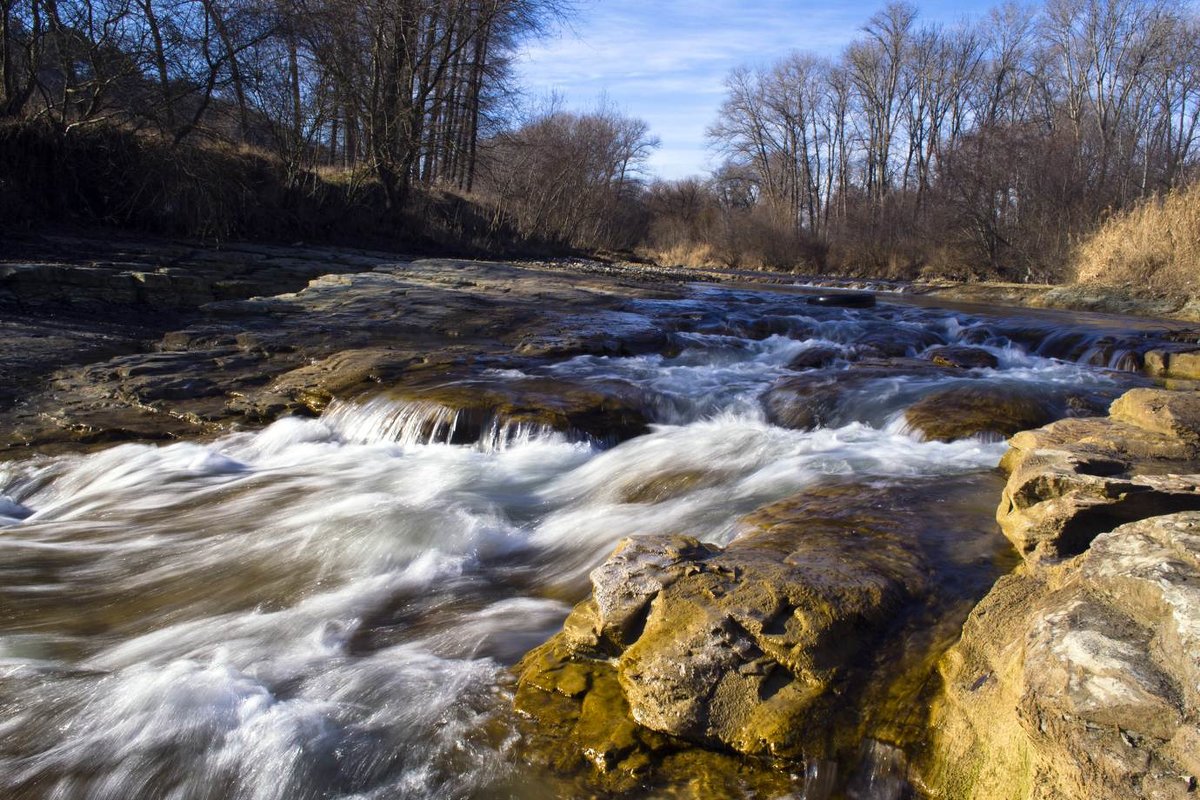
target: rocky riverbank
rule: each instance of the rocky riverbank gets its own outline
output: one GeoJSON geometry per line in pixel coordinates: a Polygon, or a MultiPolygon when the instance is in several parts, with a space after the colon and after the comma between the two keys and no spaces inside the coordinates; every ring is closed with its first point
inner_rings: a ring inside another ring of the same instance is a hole
{"type": "MultiPolygon", "coordinates": [[[[665,347],[665,332],[640,328],[640,320],[617,310],[631,299],[678,296],[680,277],[657,273],[638,278],[479,262],[403,258],[373,252],[246,245],[207,250],[168,243],[108,243],[71,240],[57,243],[51,257],[0,263],[0,309],[8,345],[1,356],[0,452],[8,455],[130,440],[168,440],[210,435],[239,426],[261,425],[283,414],[319,413],[334,396],[346,399],[385,385],[410,398],[440,399],[474,407],[481,418],[500,408],[513,419],[595,431],[611,423],[608,398],[581,389],[564,404],[530,387],[516,394],[480,386],[436,390],[482,372],[493,362],[515,367],[580,353],[629,354],[665,347]]],[[[639,430],[645,424],[631,412],[613,428],[639,430]]]]}
{"type": "MultiPolygon", "coordinates": [[[[953,484],[882,491],[855,486],[805,493],[747,515],[731,545],[721,549],[679,536],[628,539],[592,574],[593,594],[573,611],[561,632],[522,661],[517,706],[557,734],[558,764],[587,759],[615,787],[636,783],[660,752],[677,752],[681,741],[761,757],[798,759],[810,769],[809,796],[828,797],[839,770],[850,770],[849,796],[898,797],[909,784],[932,798],[1185,798],[1198,787],[1200,671],[1200,400],[1194,392],[1136,389],[1116,400],[1108,417],[1064,420],[1014,437],[1001,466],[1009,477],[996,518],[1024,562],[987,591],[1005,560],[993,552],[994,568],[964,582],[968,563],[927,558],[930,531],[985,529],[956,506],[962,496],[953,484]],[[870,760],[862,762],[863,741],[874,742],[870,760]]],[[[978,554],[978,546],[961,537],[951,547],[978,554]]]]}
{"type": "Polygon", "coordinates": [[[1195,393],[1134,390],[1118,400],[1107,418],[1062,421],[1015,437],[1002,465],[1010,476],[997,514],[1004,532],[1025,559],[1021,567],[1002,579],[969,616],[960,639],[939,665],[944,687],[931,717],[931,740],[921,772],[926,789],[935,797],[1016,798],[1068,797],[1181,798],[1194,796],[1200,771],[1200,510],[1200,400],[1195,393]]]}
{"type": "MultiPolygon", "coordinates": [[[[454,520],[437,530],[504,530],[474,548],[492,559],[473,580],[508,602],[551,602],[553,622],[496,649],[517,714],[506,753],[569,792],[896,798],[913,791],[930,797],[1180,797],[1196,788],[1200,663],[1200,334],[1182,324],[939,310],[901,294],[866,310],[808,306],[799,291],[695,286],[689,272],[583,262],[501,264],[303,247],[231,246],[214,252],[182,244],[60,240],[48,255],[27,252],[0,265],[0,459],[14,463],[97,450],[120,442],[214,441],[285,417],[320,417],[295,443],[286,427],[268,429],[246,463],[262,454],[335,436],[339,444],[470,445],[472,459],[503,455],[514,442],[553,441],[573,485],[529,490],[545,452],[491,465],[433,507],[405,507],[398,519],[454,520]],[[564,519],[540,520],[546,506],[562,505],[564,519]]],[[[83,632],[154,628],[141,605],[179,616],[190,608],[177,590],[125,592],[82,612],[44,599],[42,574],[69,583],[69,566],[15,559],[12,595],[0,603],[19,630],[69,618],[67,639],[83,632]]],[[[485,600],[454,594],[421,613],[390,597],[339,659],[374,650],[485,600]]],[[[33,461],[0,489],[0,523],[37,522],[38,488],[71,467],[33,461]]],[[[203,602],[238,610],[245,574],[273,575],[270,558],[222,574],[203,602]]],[[[271,578],[288,588],[326,564],[291,569],[271,578]]],[[[275,597],[246,601],[251,609],[289,601],[275,597]]]]}

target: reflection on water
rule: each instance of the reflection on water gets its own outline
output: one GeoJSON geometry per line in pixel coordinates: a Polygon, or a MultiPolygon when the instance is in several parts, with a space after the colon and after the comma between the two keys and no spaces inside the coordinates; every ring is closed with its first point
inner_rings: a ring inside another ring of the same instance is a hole
{"type": "MultiPolygon", "coordinates": [[[[688,301],[643,303],[637,311],[671,324],[680,353],[626,358],[579,357],[526,373],[508,369],[503,380],[552,377],[629,382],[643,389],[655,425],[650,433],[610,448],[548,429],[493,420],[475,444],[454,444],[455,413],[432,404],[334,403],[320,420],[292,419],[204,444],[124,445],[85,456],[34,459],[0,466],[0,792],[18,798],[330,798],[543,796],[563,789],[512,757],[516,732],[509,721],[510,665],[559,628],[571,604],[587,594],[587,574],[624,536],[678,531],[725,543],[743,514],[805,488],[832,482],[906,483],[985,474],[997,463],[1004,445],[987,441],[921,442],[904,431],[902,409],[949,379],[939,376],[898,377],[857,388],[848,424],[801,433],[767,424],[758,398],[802,353],[817,347],[836,348],[834,370],[869,347],[892,356],[917,354],[917,345],[973,342],[996,356],[999,365],[953,378],[1036,386],[1083,385],[1113,397],[1134,378],[1106,370],[1128,368],[1147,340],[1141,332],[1031,330],[1025,322],[883,305],[865,312],[807,308],[800,300],[704,289],[688,301]]],[[[868,742],[867,797],[896,797],[891,750],[868,742]]],[[[796,789],[808,798],[828,797],[835,780],[815,763],[796,789]]],[[[994,485],[983,481],[975,505],[990,507],[994,485]]]]}

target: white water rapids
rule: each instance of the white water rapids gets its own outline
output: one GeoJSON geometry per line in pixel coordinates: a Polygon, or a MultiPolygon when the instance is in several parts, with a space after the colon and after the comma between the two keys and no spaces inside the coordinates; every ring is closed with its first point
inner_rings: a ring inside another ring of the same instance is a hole
{"type": "MultiPolygon", "coordinates": [[[[768,425],[756,398],[807,347],[852,345],[857,316],[839,311],[807,324],[802,333],[755,340],[697,330],[682,335],[678,356],[580,357],[547,368],[547,375],[628,380],[653,393],[659,422],[651,432],[611,448],[535,427],[493,427],[477,445],[447,445],[455,419],[443,409],[377,400],[335,404],[322,419],[284,418],[263,430],[164,446],[126,444],[94,453],[0,464],[0,796],[18,798],[274,799],[545,796],[509,753],[515,734],[506,726],[513,663],[559,628],[572,603],[587,595],[587,575],[623,536],[682,531],[710,541],[726,542],[739,516],[805,487],[834,480],[885,481],[992,470],[1005,445],[988,441],[923,442],[905,431],[897,412],[936,379],[897,379],[876,385],[861,398],[862,420],[806,433],[768,425]],[[710,476],[658,502],[629,502],[631,492],[680,471],[710,476]]],[[[1119,386],[1113,375],[1084,364],[1045,358],[1008,339],[987,345],[1001,366],[979,372],[982,380],[1119,386]]],[[[923,312],[913,320],[953,342],[980,325],[954,315],[923,312]]]]}

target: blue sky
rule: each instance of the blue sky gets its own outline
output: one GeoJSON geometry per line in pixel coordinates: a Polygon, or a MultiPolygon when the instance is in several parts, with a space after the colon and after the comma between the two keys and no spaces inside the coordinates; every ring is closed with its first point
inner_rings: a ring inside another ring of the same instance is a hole
{"type": "MultiPolygon", "coordinates": [[[[810,0],[752,0],[737,3],[712,0],[581,0],[570,23],[529,44],[518,61],[518,80],[532,99],[557,91],[570,109],[593,109],[602,95],[621,111],[646,120],[663,143],[649,164],[656,175],[669,179],[708,172],[712,164],[703,136],[721,104],[725,76],[738,64],[765,65],[797,49],[833,56],[858,34],[863,23],[886,2],[814,2],[810,0]]],[[[996,3],[991,0],[918,0],[919,21],[953,24],[965,18],[981,16],[996,3]]]]}

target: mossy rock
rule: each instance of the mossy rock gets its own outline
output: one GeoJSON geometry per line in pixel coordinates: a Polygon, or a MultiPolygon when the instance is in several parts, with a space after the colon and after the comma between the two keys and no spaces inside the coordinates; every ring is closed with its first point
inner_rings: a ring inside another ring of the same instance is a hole
{"type": "Polygon", "coordinates": [[[935,659],[953,639],[970,604],[990,586],[1001,566],[943,581],[937,569],[979,569],[977,545],[954,544],[972,551],[971,566],[936,566],[927,559],[931,530],[987,530],[994,487],[988,484],[986,502],[979,502],[979,483],[943,480],[900,487],[837,485],[815,488],[760,509],[740,520],[734,540],[723,549],[680,534],[628,538],[592,575],[593,595],[575,607],[560,633],[519,663],[517,705],[537,730],[529,739],[536,761],[561,770],[590,771],[592,784],[616,791],[639,782],[643,790],[665,780],[690,786],[700,795],[717,787],[766,785],[780,791],[812,764],[853,772],[865,738],[883,736],[891,746],[913,746],[924,734],[922,711],[935,659]],[[959,610],[940,618],[933,609],[952,607],[959,610]]]}
{"type": "Polygon", "coordinates": [[[755,796],[770,797],[789,796],[803,786],[801,780],[771,763],[701,748],[694,744],[644,728],[633,720],[618,681],[615,666],[604,659],[582,658],[565,644],[561,634],[530,653],[514,668],[519,676],[515,702],[522,739],[517,752],[525,760],[557,777],[561,796],[590,796],[596,793],[643,796],[657,787],[671,787],[672,797],[705,799],[713,797],[755,796]]]}

